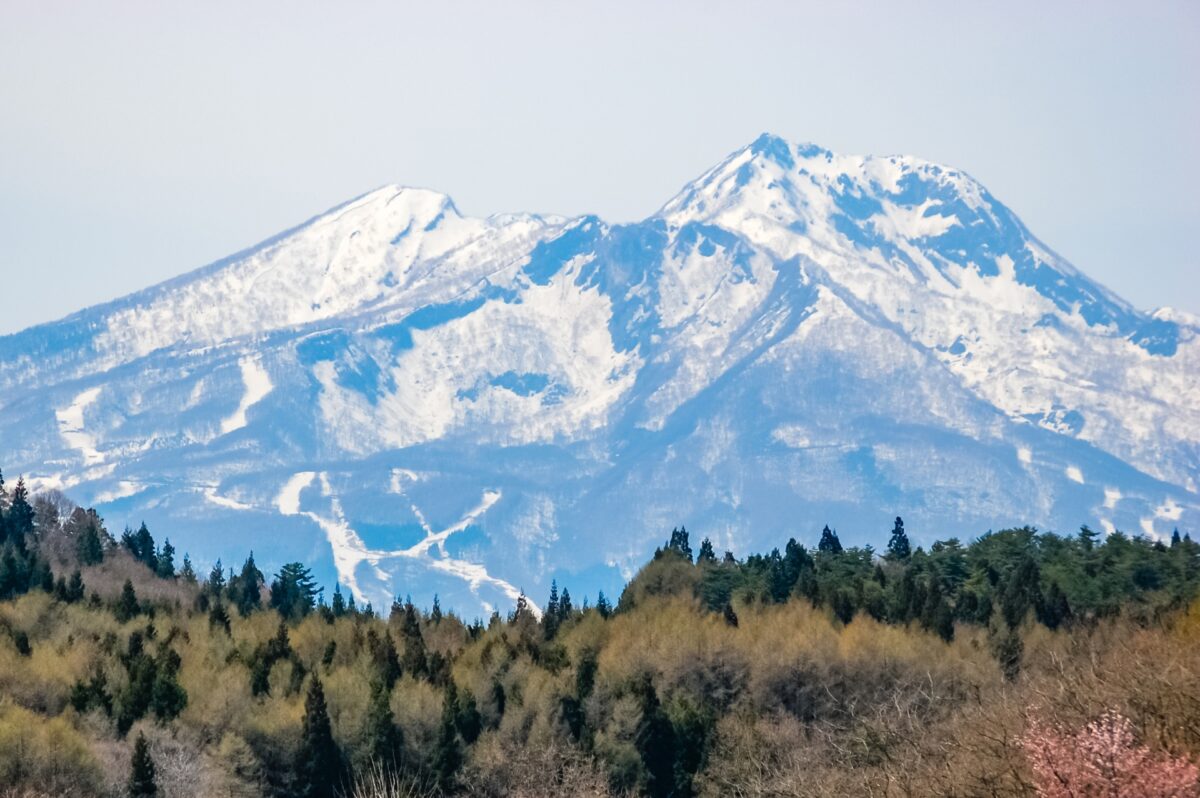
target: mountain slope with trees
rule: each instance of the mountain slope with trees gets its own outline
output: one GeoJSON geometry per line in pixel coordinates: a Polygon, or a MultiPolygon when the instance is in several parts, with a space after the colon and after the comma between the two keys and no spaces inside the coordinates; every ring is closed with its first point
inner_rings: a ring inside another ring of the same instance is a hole
{"type": "Polygon", "coordinates": [[[824,527],[812,548],[794,539],[767,553],[736,557],[678,527],[616,598],[578,596],[555,584],[541,613],[522,595],[510,613],[467,622],[432,598],[428,611],[399,596],[388,609],[359,605],[337,585],[328,597],[299,562],[264,575],[250,554],[239,569],[217,565],[204,577],[145,525],[114,537],[97,514],[52,493],[31,498],[21,482],[0,499],[0,796],[143,796],[640,795],[653,796],[1034,795],[1070,742],[1107,734],[1150,783],[1195,795],[1194,765],[1200,755],[1200,545],[1177,533],[1169,544],[1087,529],[1070,538],[1021,528],[915,547],[898,517],[882,552],[842,544],[835,529],[824,527]]]}

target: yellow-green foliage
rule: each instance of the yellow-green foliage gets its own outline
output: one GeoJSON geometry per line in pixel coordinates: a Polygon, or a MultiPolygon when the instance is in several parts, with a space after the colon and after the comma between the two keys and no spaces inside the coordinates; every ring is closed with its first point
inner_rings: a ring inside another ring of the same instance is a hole
{"type": "Polygon", "coordinates": [[[85,796],[99,794],[103,784],[101,769],[87,742],[66,717],[49,718],[0,700],[0,785],[12,788],[21,787],[47,794],[66,796],[85,796]]]}
{"type": "MultiPolygon", "coordinates": [[[[668,552],[642,570],[611,617],[575,612],[556,627],[541,624],[531,613],[474,632],[452,615],[419,619],[428,672],[400,674],[387,700],[403,742],[403,777],[432,790],[445,745],[447,678],[460,696],[454,722],[465,724],[473,700],[482,732],[473,746],[455,737],[465,759],[456,781],[469,794],[496,796],[606,795],[647,785],[644,738],[649,720],[665,722],[685,747],[704,750],[680,795],[1026,795],[1029,785],[1018,740],[1030,710],[1077,723],[1111,707],[1130,717],[1149,744],[1180,754],[1200,755],[1200,603],[1153,624],[1113,618],[1051,630],[1028,619],[1018,630],[1024,651],[1018,679],[1006,680],[992,651],[1002,627],[959,622],[948,636],[924,630],[921,619],[887,625],[860,611],[846,624],[800,595],[772,604],[757,583],[732,593],[729,611],[714,612],[699,598],[704,569],[668,552]],[[596,665],[592,678],[581,678],[586,661],[596,665]]],[[[116,707],[132,689],[127,652],[132,635],[142,636],[144,656],[166,660],[165,647],[179,655],[178,683],[188,697],[180,716],[162,722],[149,710],[136,720],[164,769],[159,795],[285,795],[300,746],[306,691],[315,673],[322,681],[335,742],[350,764],[367,762],[374,692],[385,676],[369,641],[388,640],[405,661],[403,620],[316,612],[286,627],[288,651],[272,658],[282,620],[272,609],[241,616],[226,599],[231,631],[210,623],[197,588],[142,576],[154,612],[118,624],[109,606],[60,602],[39,590],[0,604],[0,786],[36,787],[52,794],[90,796],[117,792],[127,775],[130,738],[120,735],[116,716],[94,705],[79,715],[71,704],[98,673],[116,707]],[[262,696],[251,693],[256,666],[268,689],[262,696]]],[[[145,568],[125,557],[95,571],[107,580],[145,568]]]]}

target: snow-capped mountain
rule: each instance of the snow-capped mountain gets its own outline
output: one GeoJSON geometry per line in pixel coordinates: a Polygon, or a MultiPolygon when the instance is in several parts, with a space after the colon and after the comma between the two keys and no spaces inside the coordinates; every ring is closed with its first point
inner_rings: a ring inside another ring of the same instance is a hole
{"type": "Polygon", "coordinates": [[[764,134],[688,185],[652,217],[636,224],[518,214],[466,219],[444,194],[392,185],[373,191],[244,252],[156,287],[0,340],[0,465],[97,506],[113,527],[145,521],[200,563],[239,561],[251,547],[261,563],[303,559],[375,603],[405,592],[472,612],[510,603],[521,587],[539,597],[555,574],[578,593],[610,589],[679,523],[738,552],[778,545],[791,534],[811,543],[824,522],[838,528],[844,541],[880,544],[898,513],[919,540],[1029,523],[1069,533],[1081,524],[1159,536],[1200,522],[1200,320],[1175,310],[1142,313],[1056,256],[978,183],[958,170],[907,157],[847,157],[764,134]]]}

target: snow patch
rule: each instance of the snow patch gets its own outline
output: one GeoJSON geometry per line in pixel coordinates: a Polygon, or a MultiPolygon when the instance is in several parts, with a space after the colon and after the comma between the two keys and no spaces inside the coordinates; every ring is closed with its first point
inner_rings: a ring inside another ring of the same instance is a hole
{"type": "Polygon", "coordinates": [[[218,485],[212,485],[204,488],[202,492],[206,499],[215,505],[234,510],[243,511],[254,510],[252,506],[228,497],[220,495],[217,491],[218,485]]]}
{"type": "Polygon", "coordinates": [[[132,496],[145,490],[147,486],[137,482],[129,480],[119,480],[111,490],[98,493],[93,496],[93,502],[96,504],[106,504],[124,498],[132,496]]]}
{"type": "Polygon", "coordinates": [[[300,495],[304,489],[310,486],[316,477],[316,473],[311,471],[295,473],[282,488],[276,498],[276,505],[282,515],[296,515],[300,513],[300,495]]]}
{"type": "Polygon", "coordinates": [[[66,444],[77,451],[83,456],[84,464],[88,466],[97,465],[104,461],[104,455],[96,447],[96,438],[85,430],[84,410],[96,401],[102,391],[102,387],[93,387],[78,394],[67,408],[55,410],[60,434],[66,444]]]}
{"type": "Polygon", "coordinates": [[[221,434],[227,434],[247,426],[247,412],[250,408],[268,395],[274,387],[267,373],[258,358],[243,358],[239,363],[245,390],[238,407],[233,414],[221,421],[221,434]]]}
{"type": "Polygon", "coordinates": [[[1107,509],[1115,509],[1119,501],[1123,498],[1123,494],[1118,488],[1112,487],[1106,487],[1104,490],[1105,497],[1103,506],[1107,509]]]}
{"type": "Polygon", "coordinates": [[[1168,497],[1163,504],[1156,508],[1154,517],[1170,521],[1177,521],[1182,517],[1183,508],[1172,499],[1168,497]]]}

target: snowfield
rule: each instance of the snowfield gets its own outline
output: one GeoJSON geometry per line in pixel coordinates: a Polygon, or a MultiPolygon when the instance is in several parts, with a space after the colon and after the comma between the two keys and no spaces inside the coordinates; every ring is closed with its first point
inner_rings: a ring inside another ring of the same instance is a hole
{"type": "Polygon", "coordinates": [[[1028,523],[1069,533],[1080,525],[1163,537],[1200,521],[1200,321],[1178,310],[1139,311],[1057,256],[981,185],[959,170],[909,157],[851,157],[765,135],[707,171],[646,220],[633,224],[519,214],[464,218],[445,194],[395,185],[375,190],[242,253],[126,298],[0,339],[0,466],[42,488],[61,488],[99,508],[113,530],[145,520],[200,565],[237,562],[251,550],[269,568],[297,558],[376,605],[404,594],[483,612],[510,605],[522,589],[540,597],[555,575],[576,594],[611,592],[678,523],[738,552],[780,545],[792,534],[809,544],[825,522],[837,527],[844,541],[881,544],[897,513],[920,540],[1028,523]]]}

